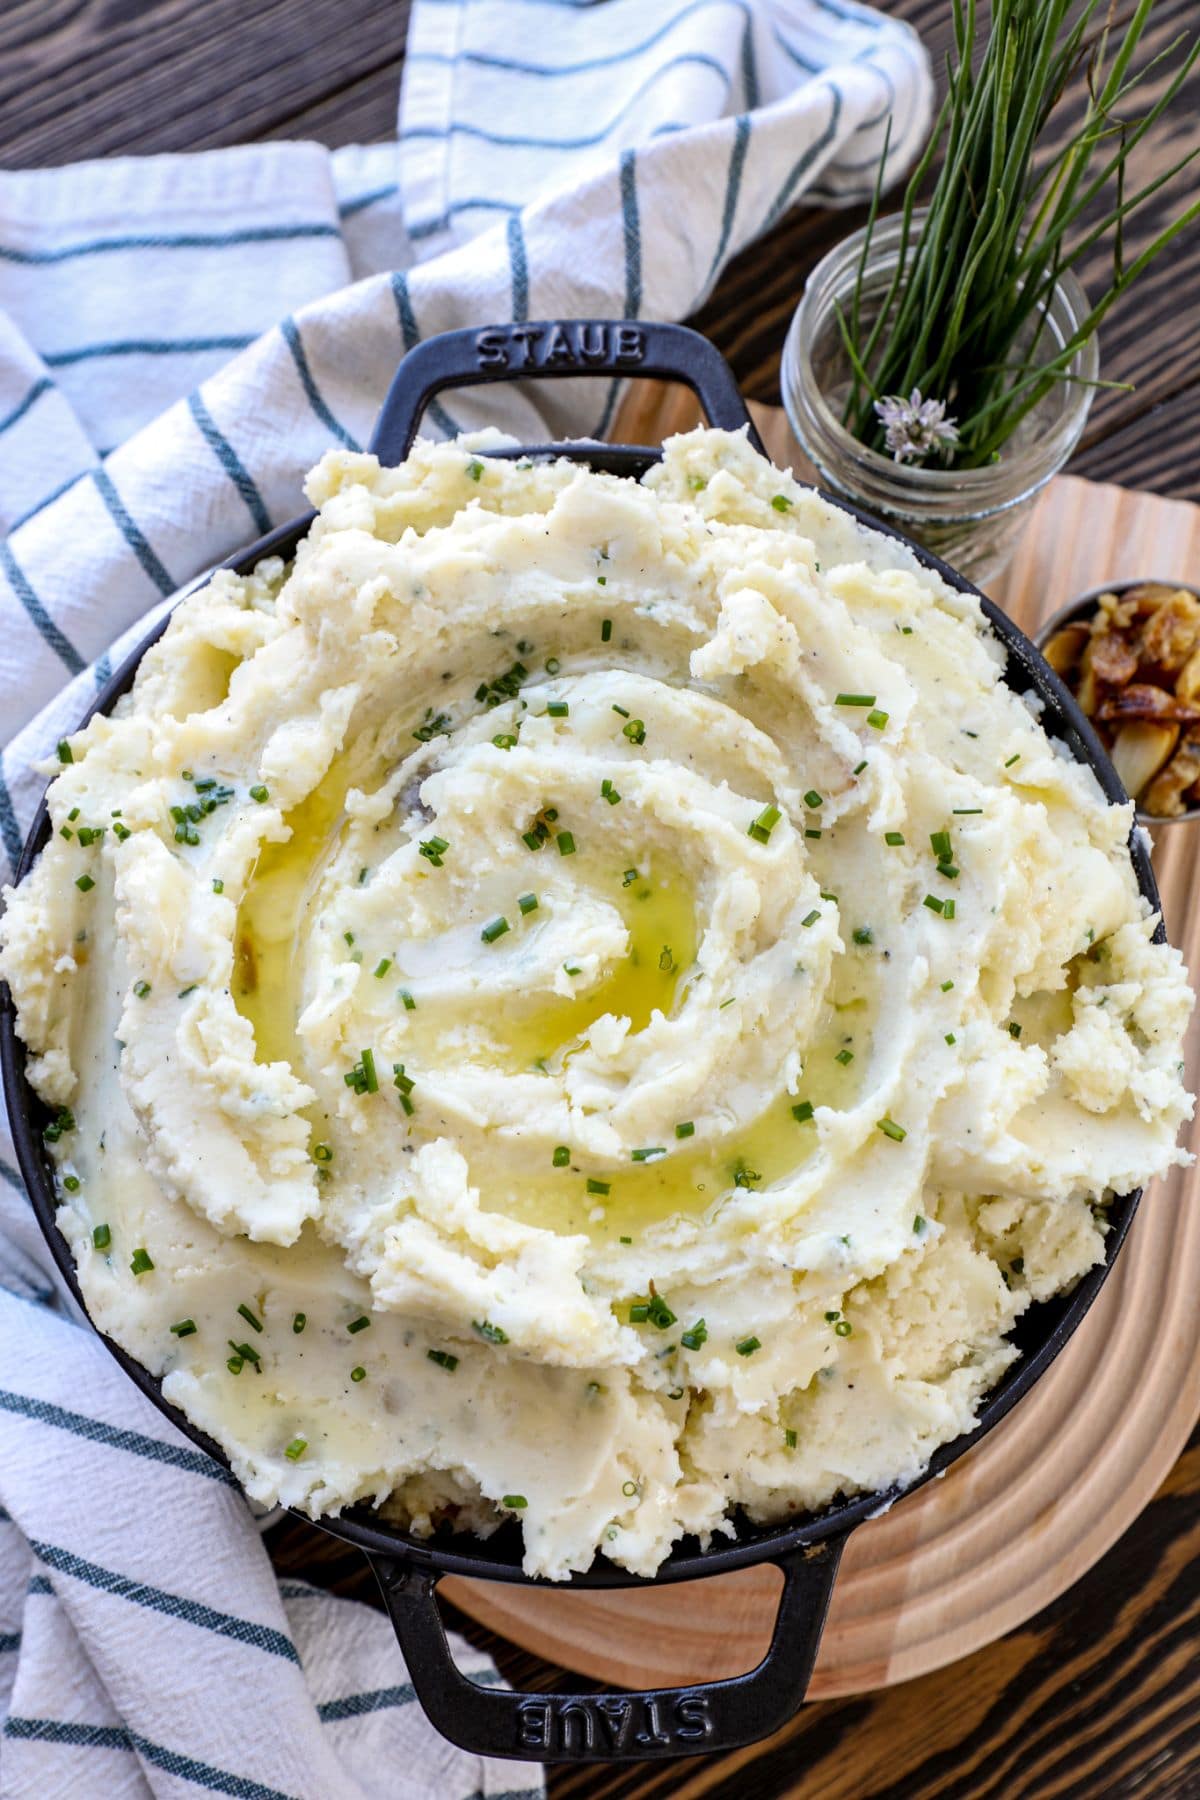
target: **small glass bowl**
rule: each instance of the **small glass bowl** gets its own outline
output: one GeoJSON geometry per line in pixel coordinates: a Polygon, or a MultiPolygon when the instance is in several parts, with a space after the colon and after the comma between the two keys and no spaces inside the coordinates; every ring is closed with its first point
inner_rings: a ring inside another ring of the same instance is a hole
{"type": "MultiPolygon", "coordinates": [[[[1047,645],[1056,632],[1066,625],[1092,617],[1096,611],[1101,597],[1106,594],[1122,595],[1135,588],[1159,585],[1188,592],[1200,599],[1200,586],[1172,577],[1148,576],[1104,582],[1076,597],[1045,619],[1034,634],[1032,640],[1038,650],[1044,654],[1047,645]]],[[[1200,818],[1200,803],[1179,814],[1169,815],[1151,813],[1135,805],[1135,815],[1138,822],[1150,829],[1193,822],[1200,818]]]]}

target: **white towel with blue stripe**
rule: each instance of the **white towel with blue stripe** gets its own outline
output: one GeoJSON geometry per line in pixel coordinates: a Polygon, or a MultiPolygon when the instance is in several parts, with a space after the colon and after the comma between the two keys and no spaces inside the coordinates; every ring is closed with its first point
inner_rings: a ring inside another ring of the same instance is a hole
{"type": "MultiPolygon", "coordinates": [[[[396,143],[330,153],[313,144],[281,144],[0,175],[0,875],[14,866],[44,779],[36,767],[160,610],[214,563],[299,510],[301,476],[329,444],[362,445],[389,379],[409,346],[439,329],[542,316],[684,318],[702,302],[728,259],[801,199],[844,204],[867,196],[890,124],[888,181],[910,166],[928,128],[932,90],[925,53],[907,26],[844,0],[415,0],[396,143]]],[[[0,1133],[0,1738],[0,1800],[45,1794],[294,1796],[304,1800],[540,1793],[540,1773],[470,1757],[446,1746],[421,1717],[387,1624],[371,1609],[274,1576],[249,1511],[227,1478],[177,1434],[70,1315],[28,1212],[9,1141],[0,1133]]],[[[526,438],[602,434],[616,401],[615,384],[571,381],[537,398],[477,390],[432,408],[430,431],[499,422],[526,438]]],[[[459,1644],[465,1669],[495,1681],[489,1661],[459,1644]]]]}

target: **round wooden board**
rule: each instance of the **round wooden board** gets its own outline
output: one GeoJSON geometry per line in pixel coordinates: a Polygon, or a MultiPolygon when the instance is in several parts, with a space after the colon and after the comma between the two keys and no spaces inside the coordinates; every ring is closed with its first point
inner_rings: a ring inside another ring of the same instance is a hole
{"type": "MultiPolygon", "coordinates": [[[[815,1700],[858,1693],[921,1675],[976,1650],[1022,1623],[1078,1579],[1135,1519],[1175,1462],[1200,1411],[1200,1213],[1193,1173],[1180,1170],[1148,1192],[1113,1274],[1074,1339],[1036,1388],[986,1440],[945,1475],[854,1533],[847,1547],[808,1696],[815,1700]]],[[[464,1612],[553,1663],[621,1686],[651,1687],[734,1675],[759,1661],[769,1640],[779,1586],[777,1571],[752,1569],[669,1588],[574,1593],[447,1579],[443,1590],[464,1612]]],[[[1043,495],[1016,560],[996,595],[1026,629],[1077,591],[1120,575],[1200,576],[1200,508],[1063,477],[1043,495]]],[[[1200,968],[1200,909],[1189,904],[1200,883],[1200,827],[1163,832],[1154,857],[1170,934],[1192,969],[1200,968]]],[[[763,408],[758,420],[776,462],[794,462],[783,421],[763,408]]],[[[1188,1048],[1190,1088],[1197,1091],[1200,1033],[1194,1020],[1188,1048]]],[[[691,423],[684,409],[671,428],[691,423]]]]}

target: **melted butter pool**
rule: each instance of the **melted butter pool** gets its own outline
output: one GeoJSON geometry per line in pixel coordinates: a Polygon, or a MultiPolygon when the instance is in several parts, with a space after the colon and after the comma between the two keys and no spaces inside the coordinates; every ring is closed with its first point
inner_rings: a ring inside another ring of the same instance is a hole
{"type": "Polygon", "coordinates": [[[644,1160],[589,1166],[574,1157],[568,1166],[531,1168],[528,1157],[497,1156],[489,1145],[471,1160],[472,1182],[479,1187],[484,1208],[557,1233],[586,1233],[599,1242],[617,1242],[675,1216],[710,1217],[738,1189],[760,1190],[783,1179],[805,1164],[816,1150],[816,1128],[811,1119],[796,1119],[795,1107],[826,1105],[841,1110],[855,1103],[869,1049],[869,1023],[866,1003],[850,1002],[828,1008],[817,1036],[807,1049],[798,1094],[779,1093],[756,1119],[731,1132],[693,1120],[694,1134],[677,1139],[672,1125],[667,1141],[638,1148],[664,1152],[644,1160]],[[838,1055],[850,1050],[851,1061],[838,1061],[838,1055]]]}

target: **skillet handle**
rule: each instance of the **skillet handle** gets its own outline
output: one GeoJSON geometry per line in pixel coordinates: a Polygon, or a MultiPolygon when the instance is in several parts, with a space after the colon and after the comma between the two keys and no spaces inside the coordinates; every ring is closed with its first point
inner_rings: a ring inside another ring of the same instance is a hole
{"type": "Polygon", "coordinates": [[[446,1738],[472,1753],[526,1761],[592,1763],[672,1758],[722,1752],[756,1741],[787,1723],[800,1705],[808,1685],[845,1539],[841,1536],[775,1559],[785,1578],[771,1644],[759,1666],[732,1679],[655,1691],[570,1694],[510,1692],[481,1686],[462,1675],[453,1662],[434,1593],[440,1573],[377,1554],[370,1557],[416,1693],[430,1721],[446,1738]]]}
{"type": "Polygon", "coordinates": [[[707,339],[687,326],[653,321],[549,320],[443,332],[408,350],[389,388],[369,446],[384,465],[396,466],[406,459],[426,407],[443,389],[492,383],[588,376],[660,378],[684,383],[697,395],[712,426],[735,431],[749,424],[750,443],[763,450],[727,362],[707,339]]]}

